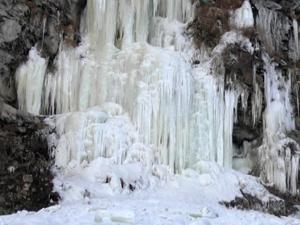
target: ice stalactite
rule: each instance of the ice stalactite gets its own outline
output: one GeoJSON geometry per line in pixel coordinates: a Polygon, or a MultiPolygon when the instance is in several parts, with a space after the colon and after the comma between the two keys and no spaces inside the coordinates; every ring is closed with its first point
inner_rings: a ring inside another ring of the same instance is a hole
{"type": "Polygon", "coordinates": [[[20,110],[26,111],[35,114],[39,114],[41,109],[41,104],[43,92],[43,83],[47,68],[47,60],[41,57],[36,49],[37,48],[32,48],[29,54],[28,60],[24,65],[20,66],[16,72],[16,78],[18,99],[18,103],[20,110]]]}
{"type": "Polygon", "coordinates": [[[266,108],[264,114],[264,143],[259,149],[261,160],[260,162],[262,171],[262,179],[269,184],[273,185],[281,191],[284,192],[288,191],[296,195],[298,177],[300,146],[294,141],[286,136],[287,132],[295,129],[295,124],[293,114],[293,109],[290,102],[291,84],[291,77],[289,77],[287,81],[282,75],[280,69],[276,68],[276,63],[272,62],[270,58],[266,54],[264,57],[265,69],[265,73],[264,77],[265,81],[265,94],[266,108]]]}
{"type": "Polygon", "coordinates": [[[293,19],[293,28],[295,43],[297,55],[299,54],[299,36],[298,23],[296,19],[293,19]]]}

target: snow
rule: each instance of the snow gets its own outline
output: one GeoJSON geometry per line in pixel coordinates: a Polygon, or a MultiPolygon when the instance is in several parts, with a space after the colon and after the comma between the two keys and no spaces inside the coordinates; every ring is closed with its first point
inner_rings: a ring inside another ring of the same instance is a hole
{"type": "Polygon", "coordinates": [[[250,28],[254,26],[254,19],[251,5],[249,1],[250,0],[245,0],[240,8],[236,9],[232,14],[231,17],[231,22],[232,26],[238,29],[250,28]]]}
{"type": "MultiPolygon", "coordinates": [[[[233,199],[236,195],[240,195],[239,190],[241,189],[245,192],[255,194],[260,193],[262,199],[275,198],[274,196],[270,196],[262,186],[258,184],[255,178],[229,170],[225,170],[215,164],[213,164],[202,161],[202,172],[198,172],[190,169],[183,172],[183,175],[170,175],[167,180],[158,182],[150,188],[131,191],[124,189],[116,189],[114,182],[106,183],[100,180],[92,181],[87,175],[91,172],[76,170],[69,174],[62,177],[56,176],[56,182],[61,182],[61,185],[56,185],[62,195],[63,199],[60,205],[54,206],[41,210],[37,213],[21,211],[14,215],[4,216],[0,217],[0,225],[62,225],[105,224],[174,225],[210,224],[213,225],[243,225],[247,224],[252,225],[264,224],[273,225],[298,225],[300,222],[297,218],[285,217],[281,218],[253,211],[244,211],[233,209],[227,209],[223,206],[219,205],[218,202],[224,200],[228,201],[233,199]],[[214,167],[214,170],[210,170],[209,167],[214,167]]],[[[89,169],[102,173],[102,171],[97,169],[97,163],[89,169]]],[[[122,171],[130,171],[123,168],[122,171]]]]}

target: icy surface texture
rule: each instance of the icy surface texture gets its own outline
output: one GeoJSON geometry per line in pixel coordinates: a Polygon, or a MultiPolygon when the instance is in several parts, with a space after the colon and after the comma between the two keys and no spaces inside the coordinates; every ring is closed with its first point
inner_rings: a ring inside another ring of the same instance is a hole
{"type": "MultiPolygon", "coordinates": [[[[148,159],[152,165],[167,165],[171,172],[180,173],[187,168],[196,168],[199,161],[203,160],[216,162],[220,165],[231,169],[234,148],[232,141],[233,126],[237,119],[237,109],[240,101],[243,110],[247,110],[249,93],[231,80],[225,80],[225,72],[221,55],[228,46],[236,44],[252,55],[255,47],[240,31],[253,28],[254,23],[253,14],[250,3],[246,0],[241,7],[232,12],[230,19],[234,30],[223,34],[220,43],[209,53],[196,51],[185,33],[186,23],[193,18],[193,6],[190,1],[156,0],[89,0],[87,4],[85,15],[81,22],[83,39],[81,45],[75,48],[62,44],[55,62],[56,69],[51,73],[46,72],[47,60],[41,58],[35,49],[31,50],[28,62],[18,69],[17,76],[19,103],[20,109],[37,114],[64,114],[54,119],[55,128],[60,139],[56,142],[56,166],[68,168],[73,165],[88,164],[99,158],[109,159],[116,164],[124,164],[129,153],[136,150],[137,146],[147,149],[152,156],[148,159]],[[190,64],[193,58],[199,59],[197,65],[190,64]],[[111,114],[104,112],[107,107],[115,112],[111,114]],[[97,106],[101,109],[88,109],[97,106]]],[[[298,162],[298,145],[286,138],[286,133],[294,129],[293,109],[290,102],[291,79],[286,80],[269,58],[265,55],[265,97],[267,106],[264,113],[264,143],[260,150],[263,179],[266,183],[273,184],[281,190],[296,193],[298,162]],[[284,175],[281,180],[275,178],[279,173],[284,175]]],[[[281,43],[290,28],[290,24],[275,11],[260,6],[258,13],[257,25],[261,38],[271,53],[281,48],[281,43]]],[[[263,109],[263,94],[256,80],[256,68],[254,68],[253,79],[254,93],[251,100],[252,121],[254,125],[260,120],[263,109]]],[[[297,52],[299,51],[298,36],[298,23],[293,21],[294,34],[293,43],[297,52]]]]}
{"type": "Polygon", "coordinates": [[[283,192],[289,191],[293,194],[297,194],[297,187],[299,164],[299,157],[300,149],[298,144],[293,140],[285,136],[287,132],[295,129],[295,124],[293,114],[293,109],[290,102],[291,86],[291,80],[290,76],[286,81],[282,75],[280,69],[276,69],[276,63],[272,63],[267,55],[264,56],[265,70],[265,90],[266,108],[264,114],[264,144],[259,149],[261,156],[261,162],[262,169],[265,173],[262,174],[263,179],[276,187],[283,192]]]}
{"type": "MultiPolygon", "coordinates": [[[[193,17],[193,7],[190,1],[116,1],[95,0],[88,1],[86,15],[82,22],[84,37],[81,46],[75,49],[62,44],[56,62],[56,71],[52,74],[40,69],[39,63],[35,66],[29,61],[36,70],[32,73],[23,69],[29,80],[38,75],[42,81],[35,87],[19,82],[19,88],[32,93],[34,89],[43,90],[39,98],[27,97],[32,106],[23,110],[52,114],[82,111],[79,113],[69,114],[64,122],[56,120],[57,131],[61,139],[58,143],[56,151],[56,162],[58,166],[65,166],[73,161],[81,163],[85,157],[89,162],[98,157],[108,157],[104,153],[118,155],[117,163],[123,163],[125,152],[134,147],[130,145],[121,150],[113,147],[120,145],[121,137],[112,138],[108,140],[101,136],[105,129],[110,129],[113,125],[96,125],[100,130],[91,132],[90,121],[96,120],[90,118],[91,113],[85,109],[95,106],[104,106],[108,102],[120,105],[128,116],[132,124],[130,129],[136,130],[139,142],[152,146],[156,159],[155,163],[168,165],[170,170],[177,173],[188,167],[192,167],[200,160],[209,160],[217,162],[222,166],[231,167],[232,161],[232,132],[238,100],[244,93],[236,87],[224,91],[223,72],[218,73],[213,62],[228,44],[240,43],[252,52],[251,43],[240,34],[233,32],[224,37],[222,42],[215,50],[212,58],[203,63],[203,68],[194,70],[189,61],[193,47],[184,34],[185,23],[193,17]],[[95,140],[88,148],[91,139],[95,140]]],[[[238,21],[245,20],[246,27],[251,25],[249,7],[249,3],[245,2],[241,9],[235,12],[238,21]]],[[[112,129],[127,132],[128,126],[117,126],[112,129]]],[[[39,61],[44,60],[36,54],[39,61]]],[[[33,48],[32,53],[37,52],[33,48]]]]}

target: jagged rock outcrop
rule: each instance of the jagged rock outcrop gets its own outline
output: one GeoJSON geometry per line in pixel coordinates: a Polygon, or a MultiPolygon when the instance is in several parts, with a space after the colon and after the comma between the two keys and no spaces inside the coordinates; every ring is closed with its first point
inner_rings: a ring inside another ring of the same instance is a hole
{"type": "Polygon", "coordinates": [[[79,30],[80,28],[80,16],[86,4],[86,0],[5,0],[0,2],[0,140],[1,144],[0,149],[0,173],[1,177],[0,186],[0,214],[5,214],[24,209],[31,210],[36,210],[49,205],[56,201],[58,196],[52,192],[51,156],[44,133],[47,130],[42,118],[21,112],[16,109],[17,104],[15,85],[15,71],[20,64],[26,61],[29,50],[36,45],[42,55],[50,60],[54,59],[58,51],[61,40],[66,40],[72,45],[77,45],[80,40],[79,30]]]}

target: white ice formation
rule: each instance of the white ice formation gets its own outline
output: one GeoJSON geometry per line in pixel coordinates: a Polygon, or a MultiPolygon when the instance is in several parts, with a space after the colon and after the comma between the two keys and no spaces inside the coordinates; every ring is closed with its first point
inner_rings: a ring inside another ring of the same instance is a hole
{"type": "MultiPolygon", "coordinates": [[[[55,62],[56,69],[53,73],[47,72],[47,60],[40,57],[36,49],[31,50],[28,62],[19,68],[16,75],[19,109],[36,114],[62,114],[51,117],[57,130],[56,151],[56,165],[65,168],[69,166],[84,166],[100,158],[110,158],[117,164],[129,163],[131,157],[153,169],[155,164],[168,166],[172,172],[180,173],[184,168],[194,168],[200,160],[217,162],[221,166],[232,168],[233,149],[232,138],[233,126],[237,119],[237,106],[241,102],[243,110],[247,110],[249,93],[233,82],[225,89],[223,61],[220,56],[228,44],[239,44],[252,55],[253,49],[251,42],[241,34],[239,30],[254,27],[254,20],[250,2],[246,0],[240,8],[231,13],[231,24],[236,30],[224,34],[220,43],[209,55],[198,54],[200,64],[196,66],[191,64],[191,58],[195,56],[195,49],[184,31],[186,25],[193,17],[193,4],[187,0],[88,0],[86,11],[81,22],[83,42],[76,49],[63,43],[55,62]]],[[[285,134],[294,128],[293,111],[290,101],[290,80],[285,81],[276,66],[265,56],[265,97],[267,106],[264,115],[264,143],[260,150],[266,173],[266,181],[274,184],[283,191],[288,190],[295,194],[299,157],[293,152],[298,150],[298,145],[288,140],[285,134]],[[283,174],[282,182],[274,179],[278,174],[283,174]],[[293,143],[293,147],[284,143],[293,143]],[[277,152],[277,148],[286,150],[277,152]]],[[[288,28],[285,20],[278,25],[277,13],[262,7],[258,11],[257,26],[261,31],[261,39],[267,43],[267,47],[274,51],[280,48],[280,41],[288,28]],[[276,28],[275,38],[271,35],[276,28]]],[[[254,90],[251,101],[253,124],[259,122],[263,109],[263,95],[256,81],[256,70],[254,66],[253,82],[254,90]]],[[[294,22],[294,42],[298,53],[298,25],[294,22]]]]}

